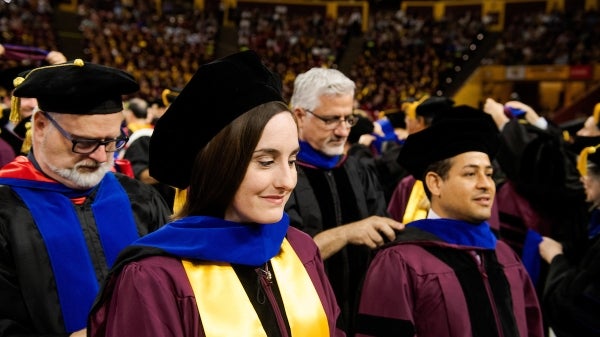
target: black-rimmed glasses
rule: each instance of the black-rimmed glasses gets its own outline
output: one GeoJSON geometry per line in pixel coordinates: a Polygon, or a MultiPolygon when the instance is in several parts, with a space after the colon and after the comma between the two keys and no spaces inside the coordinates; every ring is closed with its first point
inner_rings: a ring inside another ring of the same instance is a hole
{"type": "Polygon", "coordinates": [[[61,134],[64,137],[73,143],[72,152],[79,154],[90,154],[97,150],[101,146],[105,146],[105,152],[115,152],[125,147],[128,140],[127,136],[123,135],[117,138],[111,139],[98,139],[76,138],[74,137],[60,126],[57,121],[53,119],[49,113],[41,111],[44,115],[61,134]]]}
{"type": "Polygon", "coordinates": [[[340,123],[345,122],[345,126],[346,125],[350,127],[355,126],[358,121],[358,117],[352,114],[345,117],[338,116],[330,117],[324,117],[316,114],[312,111],[308,109],[303,109],[307,112],[311,114],[319,119],[324,122],[327,129],[332,130],[336,129],[340,124],[340,123]]]}

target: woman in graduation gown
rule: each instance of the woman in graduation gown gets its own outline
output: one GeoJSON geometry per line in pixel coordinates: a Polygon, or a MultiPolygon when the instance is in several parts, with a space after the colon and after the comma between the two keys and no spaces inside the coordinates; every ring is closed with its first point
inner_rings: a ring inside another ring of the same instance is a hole
{"type": "Polygon", "coordinates": [[[206,64],[200,68],[156,125],[150,144],[150,174],[160,181],[182,189],[187,188],[187,200],[173,221],[154,234],[138,241],[123,251],[99,295],[89,317],[88,330],[92,336],[344,336],[336,327],[339,310],[316,246],[309,236],[291,227],[284,206],[297,181],[295,162],[299,150],[297,123],[280,96],[280,80],[262,64],[257,54],[246,50],[206,64]]]}

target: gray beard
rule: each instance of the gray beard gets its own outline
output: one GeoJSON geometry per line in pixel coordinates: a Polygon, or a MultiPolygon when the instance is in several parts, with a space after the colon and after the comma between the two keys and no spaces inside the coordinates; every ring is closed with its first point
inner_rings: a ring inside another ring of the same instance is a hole
{"type": "Polygon", "coordinates": [[[99,184],[102,179],[103,179],[107,172],[111,171],[114,161],[111,156],[111,159],[105,163],[97,164],[97,170],[93,172],[89,173],[80,173],[78,170],[79,167],[84,166],[91,166],[84,161],[77,163],[73,168],[69,169],[60,169],[50,165],[50,169],[55,173],[61,177],[72,182],[76,187],[82,189],[86,189],[91,188],[99,184]]]}

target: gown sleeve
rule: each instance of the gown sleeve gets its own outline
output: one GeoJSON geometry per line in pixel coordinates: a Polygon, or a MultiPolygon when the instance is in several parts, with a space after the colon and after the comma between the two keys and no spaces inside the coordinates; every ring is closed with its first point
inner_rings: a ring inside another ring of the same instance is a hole
{"type": "Polygon", "coordinates": [[[199,315],[194,296],[188,281],[183,283],[181,277],[186,277],[181,263],[171,263],[164,265],[155,262],[165,261],[159,258],[150,261],[129,263],[122,270],[109,281],[88,321],[89,336],[103,336],[172,337],[203,336],[199,315]],[[180,267],[182,270],[173,270],[180,267]]]}
{"type": "Polygon", "coordinates": [[[553,330],[560,336],[596,336],[600,330],[600,290],[600,242],[596,241],[596,243],[584,258],[581,265],[572,266],[564,255],[559,255],[552,260],[543,295],[543,308],[545,316],[553,330]]]}

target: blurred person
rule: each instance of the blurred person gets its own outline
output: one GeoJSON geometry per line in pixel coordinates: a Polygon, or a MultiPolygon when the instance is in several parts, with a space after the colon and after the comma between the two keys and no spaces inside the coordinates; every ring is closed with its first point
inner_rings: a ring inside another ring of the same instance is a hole
{"type": "Polygon", "coordinates": [[[188,188],[186,203],[173,222],[137,241],[126,250],[111,273],[90,315],[89,328],[90,336],[248,336],[344,336],[335,327],[339,309],[324,271],[318,248],[309,236],[290,226],[283,207],[297,181],[295,161],[298,153],[298,128],[293,115],[282,100],[280,78],[264,66],[253,50],[237,53],[201,66],[157,124],[151,139],[150,172],[158,180],[181,189],[188,188]],[[205,122],[210,114],[211,123],[205,122]]]}
{"type": "MultiPolygon", "coordinates": [[[[2,70],[0,73],[0,85],[6,90],[7,94],[3,96],[3,103],[4,107],[0,119],[0,138],[11,146],[16,156],[22,154],[26,155],[30,147],[30,134],[28,139],[27,133],[31,127],[31,116],[34,110],[37,106],[37,100],[34,98],[27,98],[23,97],[19,99],[19,104],[13,108],[12,92],[15,86],[13,82],[21,73],[31,70],[34,67],[30,65],[20,65],[12,68],[2,70]]],[[[66,62],[67,60],[64,54],[58,51],[45,51],[34,48],[37,53],[32,52],[32,47],[9,45],[5,48],[5,45],[0,44],[0,59],[7,58],[21,61],[25,58],[29,63],[36,61],[40,63],[52,65],[66,62]]]]}
{"type": "Polygon", "coordinates": [[[297,159],[298,171],[298,184],[287,203],[286,208],[292,225],[311,235],[315,241],[324,260],[327,273],[341,308],[343,321],[339,325],[351,336],[353,323],[352,314],[356,305],[356,295],[371,255],[371,250],[395,238],[395,231],[402,228],[402,224],[387,217],[385,198],[376,174],[355,157],[344,155],[344,148],[352,127],[356,125],[357,117],[353,114],[355,83],[337,69],[313,68],[296,77],[290,103],[299,125],[300,152],[297,159]]]}
{"type": "Polygon", "coordinates": [[[150,187],[130,178],[110,172],[113,166],[113,152],[118,151],[127,141],[120,128],[122,121],[122,96],[136,91],[139,87],[131,75],[120,70],[77,60],[70,62],[32,69],[17,80],[13,96],[18,100],[24,97],[36,98],[40,109],[32,114],[32,149],[27,156],[18,156],[0,170],[0,279],[0,336],[85,336],[86,319],[101,282],[121,250],[140,236],[150,232],[167,222],[170,212],[163,199],[150,187]]]}
{"type": "MultiPolygon", "coordinates": [[[[405,223],[416,220],[425,218],[430,205],[424,191],[423,183],[410,174],[408,174],[397,183],[388,203],[387,210],[392,218],[405,223]]],[[[423,130],[429,127],[434,120],[437,114],[444,114],[454,106],[454,101],[447,97],[428,97],[426,96],[417,101],[411,102],[404,105],[406,130],[409,135],[423,130]]]]}
{"type": "Polygon", "coordinates": [[[390,198],[391,194],[396,187],[400,179],[407,175],[406,171],[397,164],[396,159],[401,143],[398,133],[403,133],[397,126],[399,112],[391,112],[386,114],[382,114],[375,122],[365,116],[359,115],[356,125],[352,127],[345,146],[346,148],[345,152],[349,155],[357,156],[364,164],[372,168],[377,176],[383,190],[386,203],[390,198]]]}
{"type": "Polygon", "coordinates": [[[587,223],[587,236],[586,249],[581,259],[574,261],[565,256],[563,246],[560,242],[549,237],[544,237],[538,248],[541,256],[549,266],[542,298],[542,305],[545,317],[556,337],[583,336],[597,336],[600,329],[600,324],[597,318],[600,314],[600,256],[600,183],[600,144],[592,147],[585,148],[580,155],[580,172],[586,196],[586,201],[589,206],[589,219],[587,223]]]}
{"type": "Polygon", "coordinates": [[[8,142],[7,143],[4,139],[0,138],[0,168],[6,164],[14,159],[16,155],[13,149],[8,142]]]}
{"type": "Polygon", "coordinates": [[[594,137],[600,136],[600,129],[598,125],[600,121],[600,103],[596,103],[593,113],[585,120],[584,124],[581,129],[579,129],[575,134],[579,136],[594,137]]]}
{"type": "Polygon", "coordinates": [[[161,183],[149,175],[149,152],[150,138],[155,127],[148,121],[149,105],[147,101],[141,98],[136,97],[127,101],[123,112],[127,131],[129,138],[119,157],[128,161],[131,165],[134,177],[139,180],[154,187],[161,195],[169,205],[173,205],[175,195],[175,191],[173,187],[161,183]]]}
{"type": "Polygon", "coordinates": [[[376,139],[375,128],[376,124],[369,118],[361,115],[357,115],[357,122],[351,129],[346,142],[344,152],[349,155],[356,156],[374,169],[374,159],[377,151],[373,148],[373,143],[376,139]]]}
{"type": "Polygon", "coordinates": [[[568,136],[568,146],[569,150],[577,154],[578,154],[585,148],[594,146],[600,143],[600,103],[596,103],[591,114],[580,125],[580,122],[572,123],[571,126],[579,126],[572,136],[572,130],[565,130],[568,136]]]}
{"type": "Polygon", "coordinates": [[[149,102],[148,114],[147,117],[146,122],[154,126],[160,117],[165,113],[167,106],[163,103],[162,99],[156,99],[149,102]]]}
{"type": "Polygon", "coordinates": [[[134,97],[125,102],[125,107],[123,111],[124,118],[125,124],[127,131],[127,135],[130,136],[137,131],[142,130],[152,130],[153,128],[152,124],[147,121],[148,115],[149,103],[142,98],[134,97]]]}
{"type": "Polygon", "coordinates": [[[458,336],[515,336],[544,337],[542,318],[534,287],[518,257],[510,247],[496,238],[487,221],[491,217],[495,188],[492,160],[500,144],[496,127],[490,117],[481,111],[467,106],[452,107],[444,119],[419,132],[409,135],[399,155],[398,161],[415,177],[423,182],[431,205],[426,218],[408,223],[404,231],[398,234],[396,240],[380,249],[370,265],[362,288],[357,319],[357,336],[410,336],[431,337],[458,336]]]}
{"type": "Polygon", "coordinates": [[[541,296],[546,268],[541,262],[537,247],[543,236],[555,237],[565,244],[568,257],[575,261],[581,258],[586,237],[584,224],[587,217],[587,208],[584,191],[577,168],[575,154],[568,150],[561,130],[545,118],[538,115],[532,107],[520,101],[508,101],[503,104],[491,98],[487,98],[483,107],[484,111],[492,116],[501,135],[503,142],[497,156],[497,162],[505,178],[504,182],[499,185],[497,195],[500,224],[500,239],[506,242],[521,256],[541,296]]]}
{"type": "Polygon", "coordinates": [[[389,203],[394,191],[401,179],[408,175],[407,171],[398,164],[396,159],[407,134],[405,119],[405,112],[400,109],[391,109],[380,113],[378,118],[375,122],[376,129],[382,130],[376,133],[375,147],[378,153],[376,157],[375,164],[377,169],[378,177],[383,189],[386,203],[389,203]]]}

